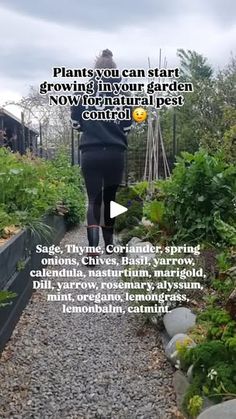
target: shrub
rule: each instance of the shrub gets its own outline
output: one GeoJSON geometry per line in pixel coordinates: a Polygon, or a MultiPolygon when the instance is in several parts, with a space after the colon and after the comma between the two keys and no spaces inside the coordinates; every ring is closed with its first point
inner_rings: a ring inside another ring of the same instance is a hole
{"type": "Polygon", "coordinates": [[[29,154],[24,156],[17,154],[13,154],[3,148],[0,151],[0,165],[1,169],[0,178],[0,236],[2,236],[5,228],[10,225],[27,226],[31,226],[46,213],[56,213],[59,206],[64,205],[66,208],[66,218],[73,223],[78,223],[83,219],[85,210],[85,204],[83,184],[79,168],[71,166],[66,155],[60,153],[53,161],[46,161],[35,157],[29,154]]]}
{"type": "Polygon", "coordinates": [[[233,320],[228,312],[223,309],[213,307],[208,307],[203,313],[198,314],[198,322],[207,322],[208,326],[208,330],[207,337],[210,339],[220,339],[224,341],[229,338],[234,336],[236,333],[236,321],[233,320]]]}
{"type": "Polygon", "coordinates": [[[55,159],[51,160],[51,175],[52,179],[56,180],[60,186],[61,190],[60,203],[66,207],[68,211],[65,215],[66,218],[71,225],[76,224],[80,222],[84,219],[85,213],[85,204],[84,183],[78,166],[71,166],[71,165],[67,156],[65,153],[58,153],[55,159]]]}
{"type": "Polygon", "coordinates": [[[199,327],[199,325],[204,327],[205,341],[201,342],[196,346],[185,351],[180,347],[179,351],[181,358],[181,365],[186,370],[191,365],[193,365],[193,380],[184,398],[183,407],[184,411],[190,413],[190,400],[195,396],[206,396],[212,399],[216,402],[229,399],[236,396],[236,341],[235,337],[236,331],[236,322],[232,320],[229,314],[224,310],[209,306],[207,310],[200,314],[197,319],[198,324],[189,335],[193,337],[194,333],[194,329],[199,327]]]}
{"type": "Polygon", "coordinates": [[[236,368],[235,364],[236,358],[229,350],[222,341],[210,341],[198,345],[187,352],[185,357],[189,365],[193,364],[193,379],[184,397],[182,407],[185,412],[191,413],[191,405],[190,400],[196,396],[201,397],[205,396],[211,399],[216,403],[221,401],[230,399],[236,397],[236,368]]]}
{"type": "Polygon", "coordinates": [[[166,182],[163,186],[166,196],[164,200],[167,214],[169,219],[175,226],[175,233],[174,240],[179,242],[188,241],[194,242],[207,241],[215,243],[219,242],[232,243],[232,228],[236,225],[235,212],[236,176],[236,167],[226,163],[220,155],[212,156],[201,150],[193,155],[188,153],[184,153],[179,157],[171,179],[166,182]]]}

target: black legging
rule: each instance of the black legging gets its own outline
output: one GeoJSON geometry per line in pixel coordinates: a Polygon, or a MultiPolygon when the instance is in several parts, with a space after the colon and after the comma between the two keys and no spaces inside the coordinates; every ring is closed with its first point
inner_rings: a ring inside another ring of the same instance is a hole
{"type": "Polygon", "coordinates": [[[115,149],[111,147],[97,147],[99,148],[83,151],[81,154],[81,166],[87,191],[89,203],[88,202],[87,222],[88,226],[95,225],[100,225],[102,200],[104,205],[104,222],[105,226],[114,226],[115,219],[110,217],[110,201],[114,201],[118,187],[122,180],[124,167],[125,153],[122,149],[115,149]]]}

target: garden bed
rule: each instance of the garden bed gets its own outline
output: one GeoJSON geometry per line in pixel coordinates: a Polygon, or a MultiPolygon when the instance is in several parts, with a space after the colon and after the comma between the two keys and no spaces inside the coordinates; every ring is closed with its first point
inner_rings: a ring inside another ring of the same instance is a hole
{"type": "Polygon", "coordinates": [[[35,244],[57,244],[64,235],[67,229],[67,224],[64,217],[55,215],[50,215],[46,217],[46,224],[52,228],[52,232],[49,240],[39,234],[33,236],[29,230],[25,229],[9,239],[4,245],[0,247],[0,289],[11,291],[18,295],[13,299],[11,304],[0,308],[0,353],[9,339],[20,316],[23,310],[27,304],[32,294],[32,280],[29,274],[31,269],[37,269],[40,265],[40,255],[36,254],[35,249],[35,244]]]}
{"type": "MultiPolygon", "coordinates": [[[[236,397],[236,376],[235,372],[236,350],[236,256],[235,252],[236,240],[235,196],[236,188],[235,180],[236,168],[220,153],[210,154],[202,149],[194,154],[184,153],[178,158],[170,179],[154,181],[150,186],[142,182],[118,192],[117,201],[130,208],[124,218],[120,217],[116,227],[121,244],[139,245],[143,242],[152,246],[161,246],[163,262],[158,267],[163,273],[155,277],[155,264],[148,267],[149,277],[154,286],[152,291],[145,289],[152,306],[156,299],[151,300],[160,289],[165,290],[165,278],[175,283],[178,272],[165,276],[166,271],[172,272],[164,258],[168,259],[170,255],[169,250],[171,246],[176,247],[172,257],[184,260],[179,248],[187,245],[198,247],[199,253],[189,250],[183,252],[194,257],[194,268],[202,270],[199,289],[184,291],[180,290],[169,293],[174,297],[177,291],[177,297],[169,300],[169,313],[149,317],[150,321],[158,327],[158,334],[164,325],[166,333],[163,338],[166,356],[177,369],[173,382],[177,395],[178,406],[186,417],[194,419],[211,404],[217,403],[219,409],[231,399],[236,397]],[[188,298],[181,301],[182,293],[188,298]],[[140,199],[142,206],[137,205],[140,199]],[[159,282],[164,286],[160,288],[159,282]]],[[[181,262],[179,266],[183,282],[194,283],[197,277],[195,273],[185,276],[189,266],[181,262]]],[[[138,257],[145,256],[139,253],[138,257]]]]}
{"type": "Polygon", "coordinates": [[[84,217],[85,211],[85,200],[83,180],[78,166],[72,166],[66,150],[60,150],[53,160],[47,161],[36,157],[30,153],[23,156],[11,153],[7,149],[0,149],[0,166],[5,170],[1,172],[0,181],[0,352],[9,338],[20,316],[32,293],[32,281],[29,274],[31,269],[37,269],[40,265],[40,255],[35,252],[36,244],[48,245],[58,243],[65,233],[68,225],[78,225],[84,217]]]}

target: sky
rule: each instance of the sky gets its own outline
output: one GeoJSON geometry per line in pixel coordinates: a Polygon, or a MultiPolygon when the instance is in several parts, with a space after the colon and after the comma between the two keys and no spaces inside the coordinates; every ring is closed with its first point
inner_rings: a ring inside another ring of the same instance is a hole
{"type": "MultiPolygon", "coordinates": [[[[38,1],[26,0],[0,0],[0,35],[1,39],[0,60],[0,107],[9,101],[17,101],[28,92],[30,85],[37,86],[41,82],[51,78],[51,67],[56,66],[64,66],[71,68],[93,67],[95,58],[102,50],[108,48],[113,51],[114,59],[120,68],[146,68],[149,56],[152,67],[157,67],[160,47],[163,55],[167,59],[168,67],[179,65],[175,50],[181,48],[194,50],[207,57],[209,62],[215,69],[222,68],[228,63],[231,53],[235,53],[236,41],[236,0],[170,0],[165,2],[161,0],[118,0],[42,0],[38,1]]],[[[18,116],[20,110],[12,106],[7,109],[18,116]]]]}

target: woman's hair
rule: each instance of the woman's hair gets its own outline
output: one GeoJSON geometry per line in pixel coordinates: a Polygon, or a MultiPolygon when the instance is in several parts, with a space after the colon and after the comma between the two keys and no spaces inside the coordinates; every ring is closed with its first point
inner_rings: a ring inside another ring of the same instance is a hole
{"type": "Polygon", "coordinates": [[[108,49],[106,49],[102,51],[98,57],[96,57],[95,64],[94,68],[115,68],[117,67],[116,64],[113,59],[113,53],[108,49]]]}

